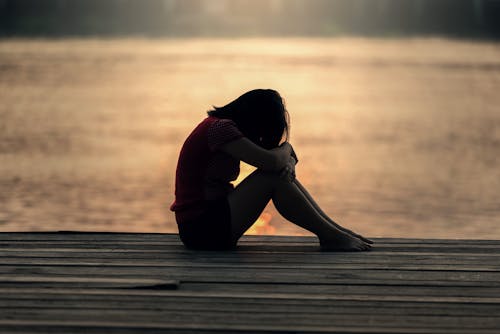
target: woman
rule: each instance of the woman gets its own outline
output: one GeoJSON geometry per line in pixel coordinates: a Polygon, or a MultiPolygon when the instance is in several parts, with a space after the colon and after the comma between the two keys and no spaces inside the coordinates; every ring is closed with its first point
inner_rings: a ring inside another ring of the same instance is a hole
{"type": "Polygon", "coordinates": [[[197,126],[186,140],[181,150],[176,173],[176,198],[170,209],[175,212],[180,237],[186,247],[193,249],[220,250],[234,248],[238,240],[260,215],[269,201],[272,200],[279,213],[289,221],[317,235],[322,250],[333,251],[360,251],[369,250],[371,241],[338,225],[323,212],[306,190],[295,177],[295,166],[298,160],[292,147],[288,141],[289,127],[288,113],[278,92],[268,89],[257,89],[247,92],[224,107],[216,107],[208,113],[208,117],[197,126]],[[235,180],[239,174],[239,164],[241,160],[256,167],[255,171],[234,188],[231,182],[235,180]]]}

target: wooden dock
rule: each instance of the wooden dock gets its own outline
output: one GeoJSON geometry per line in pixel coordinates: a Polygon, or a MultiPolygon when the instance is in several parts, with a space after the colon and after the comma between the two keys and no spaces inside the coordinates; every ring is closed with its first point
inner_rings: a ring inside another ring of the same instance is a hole
{"type": "Polygon", "coordinates": [[[175,234],[54,233],[0,233],[0,333],[288,333],[500,333],[500,241],[388,239],[375,239],[376,244],[370,253],[322,253],[313,237],[244,237],[236,252],[197,252],[185,250],[175,234]]]}

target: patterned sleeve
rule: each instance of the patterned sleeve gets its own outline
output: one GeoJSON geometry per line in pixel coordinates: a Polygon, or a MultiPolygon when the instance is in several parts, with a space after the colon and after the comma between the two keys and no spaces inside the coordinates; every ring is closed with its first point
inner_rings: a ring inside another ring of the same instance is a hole
{"type": "Polygon", "coordinates": [[[236,125],[232,120],[226,119],[219,119],[212,124],[208,130],[208,145],[211,151],[217,150],[221,146],[229,142],[243,137],[243,135],[236,125]]]}

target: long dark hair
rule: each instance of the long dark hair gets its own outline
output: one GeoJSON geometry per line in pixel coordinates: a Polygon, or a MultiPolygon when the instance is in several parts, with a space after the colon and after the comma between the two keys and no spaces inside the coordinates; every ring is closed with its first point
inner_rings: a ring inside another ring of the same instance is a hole
{"type": "Polygon", "coordinates": [[[241,132],[248,138],[256,144],[264,148],[269,149],[277,147],[282,139],[289,140],[289,115],[286,109],[283,99],[277,91],[270,89],[255,89],[245,93],[233,101],[222,107],[215,107],[209,111],[207,115],[219,118],[230,119],[234,121],[241,132]]]}

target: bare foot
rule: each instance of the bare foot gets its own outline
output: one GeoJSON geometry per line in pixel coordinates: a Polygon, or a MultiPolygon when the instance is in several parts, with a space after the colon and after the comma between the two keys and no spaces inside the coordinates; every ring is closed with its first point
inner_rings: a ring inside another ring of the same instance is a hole
{"type": "Polygon", "coordinates": [[[371,245],[357,238],[347,234],[344,235],[330,240],[320,239],[320,246],[322,251],[367,251],[371,249],[371,245]]]}
{"type": "Polygon", "coordinates": [[[364,242],[369,244],[373,244],[374,242],[371,240],[366,238],[361,235],[354,232],[346,228],[341,226],[336,223],[333,224],[339,229],[347,234],[348,234],[363,241],[364,242]]]}
{"type": "Polygon", "coordinates": [[[361,240],[366,243],[371,244],[375,243],[371,240],[364,237],[363,236],[351,231],[348,231],[348,233],[357,238],[361,240]]]}

